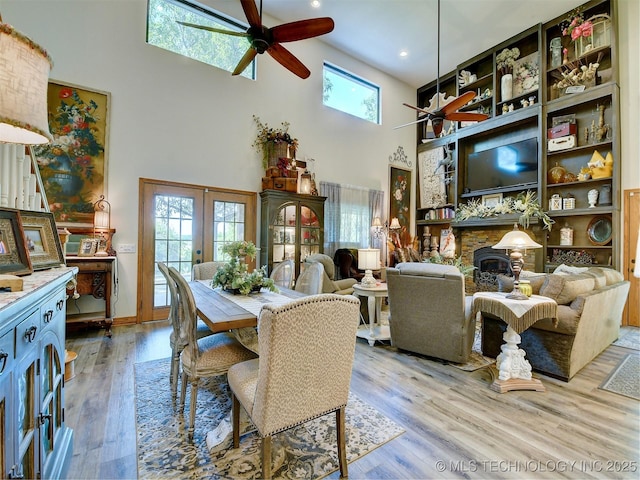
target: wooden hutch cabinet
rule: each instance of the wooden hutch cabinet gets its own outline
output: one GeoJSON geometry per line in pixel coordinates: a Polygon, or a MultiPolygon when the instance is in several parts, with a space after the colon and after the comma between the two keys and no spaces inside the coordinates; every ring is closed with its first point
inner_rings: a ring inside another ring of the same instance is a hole
{"type": "Polygon", "coordinates": [[[324,229],[324,204],[327,197],[291,193],[275,190],[266,190],[260,193],[261,203],[260,265],[267,265],[269,275],[276,264],[289,259],[293,260],[295,265],[295,278],[300,274],[300,265],[310,254],[323,253],[324,229]]]}
{"type": "MultiPolygon", "coordinates": [[[[560,263],[582,265],[594,264],[618,268],[618,253],[620,245],[620,186],[621,164],[620,131],[619,92],[617,68],[615,0],[593,0],[580,6],[584,19],[593,22],[593,36],[572,41],[570,36],[562,35],[561,24],[570,16],[571,12],[532,27],[459,65],[456,70],[440,78],[440,90],[450,96],[476,91],[476,98],[468,105],[461,107],[460,111],[480,111],[489,115],[487,120],[477,123],[445,124],[442,138],[431,139],[424,122],[418,125],[418,179],[434,174],[433,165],[425,169],[422,159],[435,149],[447,147],[452,158],[446,169],[446,201],[440,205],[417,209],[417,236],[422,239],[426,226],[434,236],[443,228],[465,229],[499,225],[511,225],[518,220],[518,213],[458,221],[442,216],[442,212],[472,201],[483,202],[489,197],[498,198],[514,197],[527,190],[535,193],[541,206],[555,222],[550,231],[542,230],[542,223],[532,219],[544,247],[537,256],[536,267],[551,271],[560,263]],[[486,180],[498,174],[490,169],[481,170],[472,164],[480,153],[525,142],[538,144],[536,158],[527,159],[527,165],[537,167],[537,179],[523,176],[522,184],[517,178],[504,185],[500,177],[493,185],[483,185],[473,188],[471,179],[481,177],[486,180]],[[496,66],[496,58],[503,50],[518,48],[519,56],[514,67],[512,97],[503,96],[502,73],[496,66]],[[610,174],[586,178],[577,176],[587,165],[596,151],[604,158],[609,153],[614,162],[610,174]],[[567,89],[562,81],[573,68],[582,69],[598,63],[596,79],[567,89]],[[549,129],[559,123],[572,123],[573,145],[558,148],[549,141],[549,129]],[[549,172],[558,165],[567,173],[560,181],[549,181],[549,172]],[[562,227],[573,229],[573,242],[569,243],[559,234],[562,227]],[[588,199],[590,191],[597,191],[599,199],[594,206],[588,199]],[[551,208],[551,200],[561,198],[560,208],[551,208]],[[566,52],[559,60],[558,49],[566,52]]],[[[427,108],[439,82],[434,81],[417,90],[418,106],[427,108]]]]}

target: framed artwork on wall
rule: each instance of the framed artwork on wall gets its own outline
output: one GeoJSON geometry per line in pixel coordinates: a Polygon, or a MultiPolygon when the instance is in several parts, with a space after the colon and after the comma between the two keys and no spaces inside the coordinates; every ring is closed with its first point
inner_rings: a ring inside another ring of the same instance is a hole
{"type": "Polygon", "coordinates": [[[26,248],[32,264],[33,270],[41,270],[59,266],[65,263],[64,257],[53,214],[48,212],[26,211],[22,210],[20,214],[25,237],[26,248]]]}
{"type": "Polygon", "coordinates": [[[32,273],[33,271],[29,256],[26,250],[24,232],[22,226],[20,215],[18,210],[1,208],[0,211],[0,274],[21,275],[27,275],[32,273]]]}
{"type": "Polygon", "coordinates": [[[411,170],[407,170],[392,166],[390,166],[389,185],[390,199],[389,222],[391,222],[393,218],[397,218],[401,226],[408,232],[410,231],[411,207],[411,174],[411,170]]]}
{"type": "Polygon", "coordinates": [[[106,196],[107,184],[108,150],[108,135],[110,104],[110,93],[52,80],[48,84],[48,114],[50,130],[54,138],[50,144],[33,146],[50,209],[59,226],[91,226],[93,222],[93,206],[102,194],[106,196]]]}

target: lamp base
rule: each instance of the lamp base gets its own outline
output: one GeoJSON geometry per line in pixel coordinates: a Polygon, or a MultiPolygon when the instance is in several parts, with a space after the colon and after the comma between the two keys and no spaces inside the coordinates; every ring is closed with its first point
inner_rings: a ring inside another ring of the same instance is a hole
{"type": "Polygon", "coordinates": [[[528,300],[529,298],[528,296],[524,294],[518,289],[514,289],[511,293],[507,294],[505,298],[513,300],[528,300]]]}
{"type": "Polygon", "coordinates": [[[365,270],[365,274],[363,278],[361,280],[361,286],[368,288],[375,287],[377,283],[377,280],[373,277],[372,272],[372,270],[365,270]]]}

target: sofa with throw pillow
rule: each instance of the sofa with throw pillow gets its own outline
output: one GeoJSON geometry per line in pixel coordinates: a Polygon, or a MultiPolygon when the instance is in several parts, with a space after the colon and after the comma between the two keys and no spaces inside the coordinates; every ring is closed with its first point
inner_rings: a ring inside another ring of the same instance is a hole
{"type": "MultiPolygon", "coordinates": [[[[591,267],[578,269],[561,266],[551,274],[528,275],[523,277],[531,282],[533,293],[554,299],[558,304],[558,322],[556,327],[551,319],[542,319],[521,334],[521,346],[534,370],[567,381],[618,338],[620,324],[630,285],[628,281],[624,281],[622,274],[610,268],[591,267]]],[[[484,314],[482,329],[482,350],[484,355],[495,357],[499,354],[502,343],[502,334],[506,329],[506,324],[496,317],[484,314]]],[[[512,291],[513,279],[498,277],[501,291],[512,291]]]]}

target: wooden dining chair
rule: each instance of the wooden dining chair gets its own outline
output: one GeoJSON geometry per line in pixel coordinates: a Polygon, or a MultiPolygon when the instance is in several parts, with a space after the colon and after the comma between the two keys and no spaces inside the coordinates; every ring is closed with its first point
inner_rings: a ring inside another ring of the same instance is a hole
{"type": "Polygon", "coordinates": [[[316,262],[312,263],[306,264],[305,268],[296,281],[295,290],[296,291],[310,295],[314,295],[322,293],[324,272],[324,268],[320,262],[316,262]]]}
{"type": "Polygon", "coordinates": [[[293,287],[295,268],[293,260],[289,259],[290,260],[285,260],[277,264],[273,269],[270,275],[270,278],[273,279],[275,284],[279,287],[290,289],[293,287]]]}
{"type": "MultiPolygon", "coordinates": [[[[172,329],[169,340],[171,348],[170,386],[172,394],[172,399],[175,404],[177,397],[177,391],[178,379],[180,375],[180,355],[182,351],[187,344],[186,334],[182,329],[181,312],[179,306],[179,301],[177,287],[175,282],[169,272],[169,267],[162,262],[158,262],[158,268],[165,278],[170,292],[170,310],[168,319],[172,329]]],[[[201,338],[214,334],[202,320],[198,320],[196,338],[201,338]]]]}
{"type": "Polygon", "coordinates": [[[351,295],[323,294],[304,297],[281,306],[266,305],[262,307],[258,322],[260,358],[233,365],[228,372],[228,380],[232,395],[233,448],[239,447],[239,405],[244,407],[262,440],[262,478],[271,479],[271,439],[273,435],[335,411],[338,449],[338,459],[341,477],[347,478],[345,435],[345,408],[348,399],[358,323],[360,302],[351,295]]]}
{"type": "Polygon", "coordinates": [[[212,377],[226,374],[230,366],[257,357],[254,353],[247,349],[229,332],[216,333],[203,338],[197,339],[197,325],[196,304],[189,284],[175,268],[169,266],[168,270],[171,278],[175,281],[178,293],[181,324],[181,328],[186,335],[187,343],[181,354],[182,376],[181,391],[179,409],[183,411],[185,402],[187,383],[191,383],[190,411],[188,429],[188,435],[192,439],[194,431],[198,385],[200,378],[212,377]]]}

